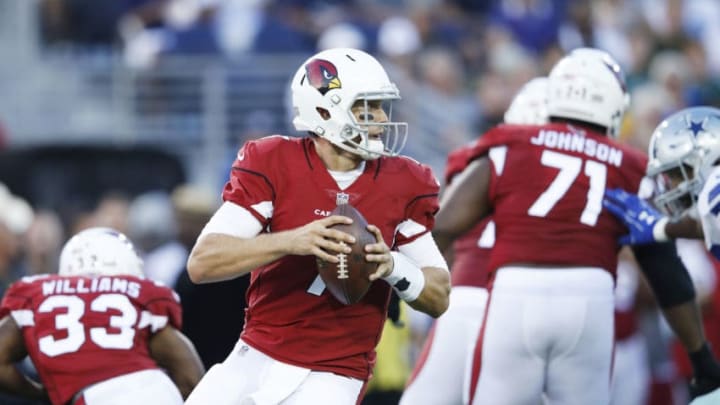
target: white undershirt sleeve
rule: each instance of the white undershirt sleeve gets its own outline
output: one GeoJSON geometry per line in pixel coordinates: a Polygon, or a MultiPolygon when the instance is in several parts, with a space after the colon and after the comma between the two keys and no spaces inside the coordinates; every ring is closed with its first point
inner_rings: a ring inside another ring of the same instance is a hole
{"type": "Polygon", "coordinates": [[[242,238],[251,238],[258,235],[262,231],[263,227],[262,223],[256,218],[245,208],[237,204],[226,201],[214,214],[203,229],[198,238],[199,239],[208,234],[214,233],[227,235],[242,238]]]}
{"type": "Polygon", "coordinates": [[[436,267],[448,270],[448,266],[444,258],[436,244],[430,232],[428,232],[413,241],[398,247],[399,252],[403,254],[413,261],[419,267],[436,267]]]}

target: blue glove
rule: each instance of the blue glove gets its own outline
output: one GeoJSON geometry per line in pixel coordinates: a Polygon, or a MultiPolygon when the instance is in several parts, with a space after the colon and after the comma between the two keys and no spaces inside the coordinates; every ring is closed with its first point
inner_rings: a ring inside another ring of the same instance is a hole
{"type": "Polygon", "coordinates": [[[668,218],[662,214],[648,202],[638,197],[637,195],[629,193],[621,189],[606,190],[603,206],[625,224],[630,233],[619,238],[619,243],[625,245],[647,244],[665,240],[667,238],[659,238],[659,235],[664,235],[664,227],[668,220],[668,218]]]}

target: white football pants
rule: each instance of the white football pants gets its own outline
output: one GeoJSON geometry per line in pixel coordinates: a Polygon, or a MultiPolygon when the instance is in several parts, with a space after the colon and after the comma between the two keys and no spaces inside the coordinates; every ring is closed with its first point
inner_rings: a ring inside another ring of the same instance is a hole
{"type": "Polygon", "coordinates": [[[130,404],[177,405],[183,404],[183,399],[177,387],[165,373],[158,369],[140,371],[113,378],[93,385],[83,390],[82,397],[74,402],[88,405],[125,405],[130,404]]]}
{"type": "Polygon", "coordinates": [[[319,404],[355,405],[363,387],[364,381],[327,372],[318,372],[308,369],[291,365],[275,360],[240,340],[224,362],[211,367],[195,388],[185,403],[187,405],[294,405],[319,404]]]}
{"type": "Polygon", "coordinates": [[[477,386],[472,392],[473,405],[537,405],[544,395],[545,403],[551,405],[574,405],[583,404],[604,405],[609,404],[610,379],[613,345],[613,321],[614,306],[613,279],[609,272],[599,268],[541,268],[509,266],[498,270],[489,299],[487,314],[473,360],[473,381],[477,386]]]}
{"type": "Polygon", "coordinates": [[[485,310],[488,294],[486,289],[466,286],[452,287],[449,308],[436,322],[426,342],[411,379],[401,398],[400,405],[457,405],[466,404],[468,400],[469,378],[469,368],[471,364],[473,349],[478,336],[485,310]]]}

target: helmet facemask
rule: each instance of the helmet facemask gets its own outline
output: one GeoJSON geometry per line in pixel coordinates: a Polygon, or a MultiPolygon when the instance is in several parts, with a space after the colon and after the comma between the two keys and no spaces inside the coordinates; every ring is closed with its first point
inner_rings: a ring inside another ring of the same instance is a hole
{"type": "Polygon", "coordinates": [[[331,142],[342,149],[355,154],[366,160],[372,160],[384,156],[395,156],[402,150],[407,139],[407,123],[392,121],[392,105],[394,98],[389,98],[382,95],[367,93],[358,95],[349,112],[350,120],[340,131],[340,141],[328,137],[331,142]],[[382,111],[382,116],[378,117],[378,110],[382,111]]]}
{"type": "Polygon", "coordinates": [[[697,197],[703,185],[703,181],[700,175],[695,176],[695,171],[690,161],[695,159],[688,159],[677,162],[666,167],[660,172],[656,174],[647,173],[654,178],[656,187],[657,194],[654,200],[654,204],[664,213],[674,219],[679,218],[689,210],[694,209],[697,197]]]}

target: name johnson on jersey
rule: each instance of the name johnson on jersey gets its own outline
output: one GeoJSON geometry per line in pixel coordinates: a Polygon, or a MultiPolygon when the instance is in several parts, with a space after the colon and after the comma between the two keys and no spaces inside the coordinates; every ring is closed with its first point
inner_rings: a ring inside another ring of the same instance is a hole
{"type": "Polygon", "coordinates": [[[530,143],[537,145],[560,150],[582,153],[589,157],[620,167],[622,163],[623,153],[621,150],[595,140],[591,138],[586,138],[585,133],[574,133],[551,130],[540,130],[538,134],[530,139],[530,143]]]}

